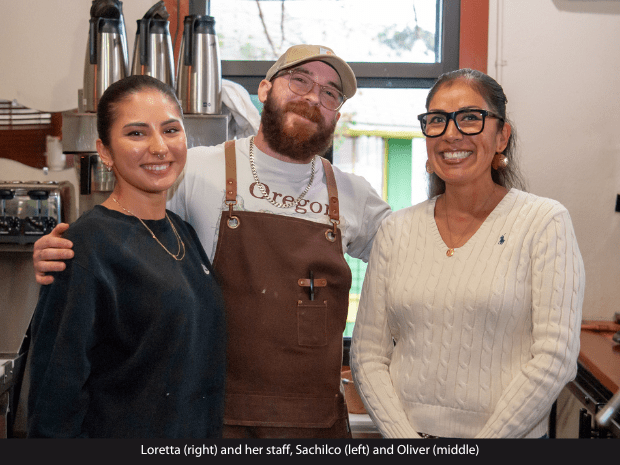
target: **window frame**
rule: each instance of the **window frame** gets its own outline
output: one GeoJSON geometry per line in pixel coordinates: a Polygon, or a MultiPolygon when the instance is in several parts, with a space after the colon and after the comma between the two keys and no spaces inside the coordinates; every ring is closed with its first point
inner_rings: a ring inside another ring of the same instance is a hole
{"type": "MultiPolygon", "coordinates": [[[[356,62],[348,62],[357,77],[358,88],[430,88],[438,77],[442,74],[459,68],[460,22],[461,0],[440,0],[437,5],[439,22],[437,29],[442,32],[435,37],[437,47],[441,50],[440,60],[434,63],[398,63],[386,62],[378,63],[356,62]]],[[[222,78],[230,80],[243,86],[251,94],[257,95],[259,85],[266,75],[269,69],[273,65],[272,61],[230,60],[221,60],[222,78]]]]}

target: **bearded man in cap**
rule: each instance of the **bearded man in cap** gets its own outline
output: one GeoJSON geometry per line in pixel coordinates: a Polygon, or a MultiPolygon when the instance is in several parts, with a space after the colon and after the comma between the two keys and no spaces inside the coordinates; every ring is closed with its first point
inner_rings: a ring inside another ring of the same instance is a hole
{"type": "MultiPolygon", "coordinates": [[[[228,336],[224,438],[332,438],[351,437],[341,381],[342,337],[346,322],[351,273],[342,253],[367,261],[376,231],[391,210],[364,178],[337,170],[322,156],[331,146],[341,106],[357,92],[356,78],[349,65],[325,46],[299,45],[289,48],[270,69],[258,88],[258,97],[264,105],[258,135],[214,146],[189,149],[185,170],[169,193],[168,208],[193,225],[214,267],[226,301],[228,336]]],[[[38,283],[47,284],[51,278],[43,273],[62,269],[51,259],[72,257],[67,250],[51,250],[46,247],[65,248],[58,230],[36,243],[34,257],[38,283]]]]}

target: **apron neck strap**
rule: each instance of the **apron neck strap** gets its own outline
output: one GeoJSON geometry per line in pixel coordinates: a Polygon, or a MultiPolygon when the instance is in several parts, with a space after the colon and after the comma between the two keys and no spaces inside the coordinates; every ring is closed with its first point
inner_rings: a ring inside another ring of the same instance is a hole
{"type": "MultiPolygon", "coordinates": [[[[236,205],[237,189],[236,158],[235,140],[225,142],[225,159],[226,181],[226,203],[229,207],[232,215],[232,207],[236,205]]],[[[329,161],[322,157],[320,157],[325,172],[329,201],[329,215],[330,219],[334,224],[334,228],[339,222],[339,209],[338,192],[333,170],[332,166],[329,161]]]]}
{"type": "Polygon", "coordinates": [[[324,170],[325,174],[329,200],[329,215],[330,219],[335,225],[339,223],[339,207],[338,192],[332,166],[330,162],[326,158],[320,157],[324,170]]]}
{"type": "Polygon", "coordinates": [[[236,159],[235,140],[225,142],[225,158],[226,180],[226,203],[231,207],[236,204],[237,188],[236,159]]]}

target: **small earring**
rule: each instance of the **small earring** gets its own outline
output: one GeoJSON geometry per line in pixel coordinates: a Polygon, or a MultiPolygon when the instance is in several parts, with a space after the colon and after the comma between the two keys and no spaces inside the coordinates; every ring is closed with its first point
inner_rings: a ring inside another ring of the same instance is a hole
{"type": "Polygon", "coordinates": [[[500,153],[496,153],[492,161],[492,168],[496,170],[501,170],[505,168],[508,164],[508,159],[504,154],[500,153]]]}
{"type": "Polygon", "coordinates": [[[426,166],[426,171],[428,174],[432,174],[434,172],[431,165],[429,161],[427,159],[426,166]]]}

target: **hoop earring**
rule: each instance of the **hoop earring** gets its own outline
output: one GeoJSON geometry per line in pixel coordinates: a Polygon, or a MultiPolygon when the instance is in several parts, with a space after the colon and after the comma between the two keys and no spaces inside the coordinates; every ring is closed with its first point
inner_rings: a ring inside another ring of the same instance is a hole
{"type": "Polygon", "coordinates": [[[502,170],[506,168],[508,164],[508,159],[504,154],[500,153],[496,153],[493,158],[492,163],[492,168],[496,170],[502,170]]]}
{"type": "Polygon", "coordinates": [[[426,172],[429,174],[433,174],[434,172],[431,165],[429,161],[427,159],[426,166],[426,172]]]}

